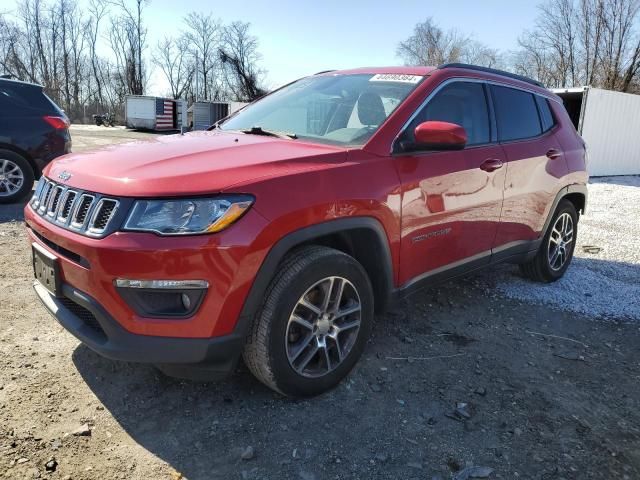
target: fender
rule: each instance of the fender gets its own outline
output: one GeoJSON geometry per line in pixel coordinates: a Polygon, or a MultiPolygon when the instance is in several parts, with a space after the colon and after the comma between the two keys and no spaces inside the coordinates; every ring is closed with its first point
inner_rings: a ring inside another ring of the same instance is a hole
{"type": "Polygon", "coordinates": [[[246,333],[253,319],[262,305],[267,288],[274,277],[281,262],[285,256],[292,248],[327,235],[355,230],[367,230],[374,233],[378,239],[381,255],[376,266],[380,267],[384,287],[382,292],[374,292],[383,307],[387,305],[393,288],[393,269],[390,248],[386,233],[380,222],[372,217],[349,217],[312,225],[292,232],[279,240],[271,249],[260,267],[246,299],[236,327],[236,332],[246,333]]]}
{"type": "Polygon", "coordinates": [[[588,194],[588,190],[587,185],[583,184],[571,184],[562,188],[558,193],[555,198],[551,208],[548,216],[546,220],[540,236],[542,238],[545,234],[548,228],[559,203],[563,198],[570,194],[575,193],[581,194],[584,198],[584,207],[582,210],[583,215],[586,210],[588,194]]]}

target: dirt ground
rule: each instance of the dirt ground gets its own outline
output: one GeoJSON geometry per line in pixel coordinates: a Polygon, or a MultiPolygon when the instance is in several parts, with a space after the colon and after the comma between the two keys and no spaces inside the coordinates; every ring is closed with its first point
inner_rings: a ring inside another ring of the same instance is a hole
{"type": "MultiPolygon", "coordinates": [[[[640,319],[624,315],[590,315],[526,300],[526,295],[506,295],[501,285],[518,270],[510,265],[414,295],[378,319],[369,346],[354,372],[337,389],[316,399],[301,401],[283,399],[260,384],[243,367],[228,381],[208,385],[165,378],[151,367],[105,360],[81,345],[47,314],[32,291],[32,272],[20,206],[1,206],[0,215],[0,477],[67,479],[450,479],[640,479],[640,319]]],[[[146,136],[132,132],[84,127],[72,129],[75,150],[146,136]]],[[[628,294],[640,296],[640,265],[627,261],[623,265],[637,281],[628,294]]],[[[638,224],[639,205],[635,209],[626,220],[638,224]]],[[[585,237],[590,239],[589,222],[585,222],[585,237]]],[[[584,268],[589,256],[579,259],[584,268]]]]}

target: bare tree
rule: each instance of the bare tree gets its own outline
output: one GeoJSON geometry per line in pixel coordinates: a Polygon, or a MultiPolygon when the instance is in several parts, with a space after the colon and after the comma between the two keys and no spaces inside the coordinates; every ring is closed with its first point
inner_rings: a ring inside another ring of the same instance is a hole
{"type": "Polygon", "coordinates": [[[496,49],[491,48],[467,35],[454,29],[444,30],[437,24],[433,18],[429,17],[423,22],[415,25],[413,34],[407,39],[399,44],[397,48],[397,55],[408,65],[438,65],[453,62],[461,62],[496,68],[502,66],[503,62],[502,54],[496,49]]]}
{"type": "Polygon", "coordinates": [[[184,34],[185,38],[191,46],[190,52],[197,64],[195,75],[199,75],[198,80],[200,91],[195,92],[195,95],[203,99],[219,99],[220,93],[220,80],[218,72],[219,65],[217,52],[220,40],[220,36],[222,27],[219,21],[213,18],[211,14],[207,15],[195,12],[191,12],[184,19],[184,23],[186,27],[184,34]]]}
{"type": "Polygon", "coordinates": [[[120,14],[111,18],[111,26],[109,39],[118,67],[117,78],[127,91],[127,93],[139,95],[143,94],[145,88],[144,61],[142,53],[146,45],[146,36],[147,32],[142,23],[142,16],[145,0],[134,0],[135,8],[131,9],[125,0],[112,0],[112,4],[119,9],[120,14]]]}
{"type": "Polygon", "coordinates": [[[192,81],[195,69],[194,62],[189,53],[189,41],[184,37],[180,37],[176,39],[170,37],[166,37],[158,42],[153,58],[153,62],[162,72],[170,85],[172,98],[181,98],[190,86],[192,81]]]}
{"type": "Polygon", "coordinates": [[[258,52],[258,42],[257,38],[249,34],[250,23],[234,22],[224,28],[219,53],[225,73],[225,84],[235,99],[243,101],[251,101],[262,96],[267,92],[260,86],[262,72],[257,66],[260,56],[258,52]]]}
{"type": "Polygon", "coordinates": [[[623,91],[630,91],[637,86],[640,73],[640,0],[550,0],[540,6],[540,12],[531,31],[525,32],[519,39],[520,50],[515,53],[513,67],[516,72],[530,75],[552,87],[583,84],[623,91]]]}
{"type": "Polygon", "coordinates": [[[407,65],[438,65],[450,62],[460,62],[471,40],[469,37],[453,29],[446,31],[436,24],[433,18],[429,17],[423,22],[415,25],[413,34],[407,40],[400,42],[397,48],[397,54],[407,65]]]}
{"type": "Polygon", "coordinates": [[[100,0],[91,0],[88,7],[89,13],[89,18],[86,24],[85,33],[89,47],[89,54],[91,65],[92,75],[92,79],[95,84],[95,91],[91,95],[94,101],[102,107],[105,102],[105,97],[103,91],[103,84],[105,83],[104,74],[97,50],[98,40],[100,29],[100,25],[107,12],[107,7],[105,3],[100,0]]]}
{"type": "Polygon", "coordinates": [[[470,40],[465,47],[462,56],[462,61],[466,63],[493,68],[504,68],[504,63],[503,54],[497,49],[492,48],[480,42],[474,40],[470,40]]]}
{"type": "MultiPolygon", "coordinates": [[[[121,111],[126,94],[144,94],[148,72],[146,63],[147,33],[144,23],[145,0],[18,0],[13,11],[0,11],[0,73],[12,75],[20,79],[42,84],[49,96],[62,107],[74,122],[86,118],[88,113],[99,113],[109,108],[113,113],[121,111]]],[[[249,34],[249,25],[238,22],[224,26],[210,15],[192,13],[185,18],[185,32],[162,40],[153,51],[153,64],[166,78],[174,97],[195,98],[195,61],[197,57],[202,82],[198,97],[208,99],[248,99],[263,94],[260,84],[262,73],[258,66],[259,59],[257,39],[249,34]]]]}

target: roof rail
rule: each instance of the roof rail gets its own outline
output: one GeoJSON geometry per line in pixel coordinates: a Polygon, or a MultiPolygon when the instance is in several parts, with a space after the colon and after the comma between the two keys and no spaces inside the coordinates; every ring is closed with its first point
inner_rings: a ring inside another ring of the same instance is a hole
{"type": "Polygon", "coordinates": [[[497,69],[468,64],[460,63],[445,63],[437,67],[438,69],[455,68],[459,68],[463,69],[479,71],[498,75],[514,79],[528,83],[540,87],[545,88],[543,84],[540,82],[530,78],[509,72],[497,69]]]}
{"type": "Polygon", "coordinates": [[[312,75],[318,75],[326,73],[328,73],[336,71],[336,69],[328,69],[330,70],[325,70],[317,72],[314,74],[312,75]]]}

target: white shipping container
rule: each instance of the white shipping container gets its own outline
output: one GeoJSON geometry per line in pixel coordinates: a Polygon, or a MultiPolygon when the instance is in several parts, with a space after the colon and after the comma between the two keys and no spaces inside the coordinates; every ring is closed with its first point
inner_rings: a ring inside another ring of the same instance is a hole
{"type": "Polygon", "coordinates": [[[631,175],[640,174],[640,95],[611,91],[590,87],[567,88],[551,90],[561,97],[570,116],[578,132],[586,142],[589,162],[588,167],[590,176],[631,175]]]}

